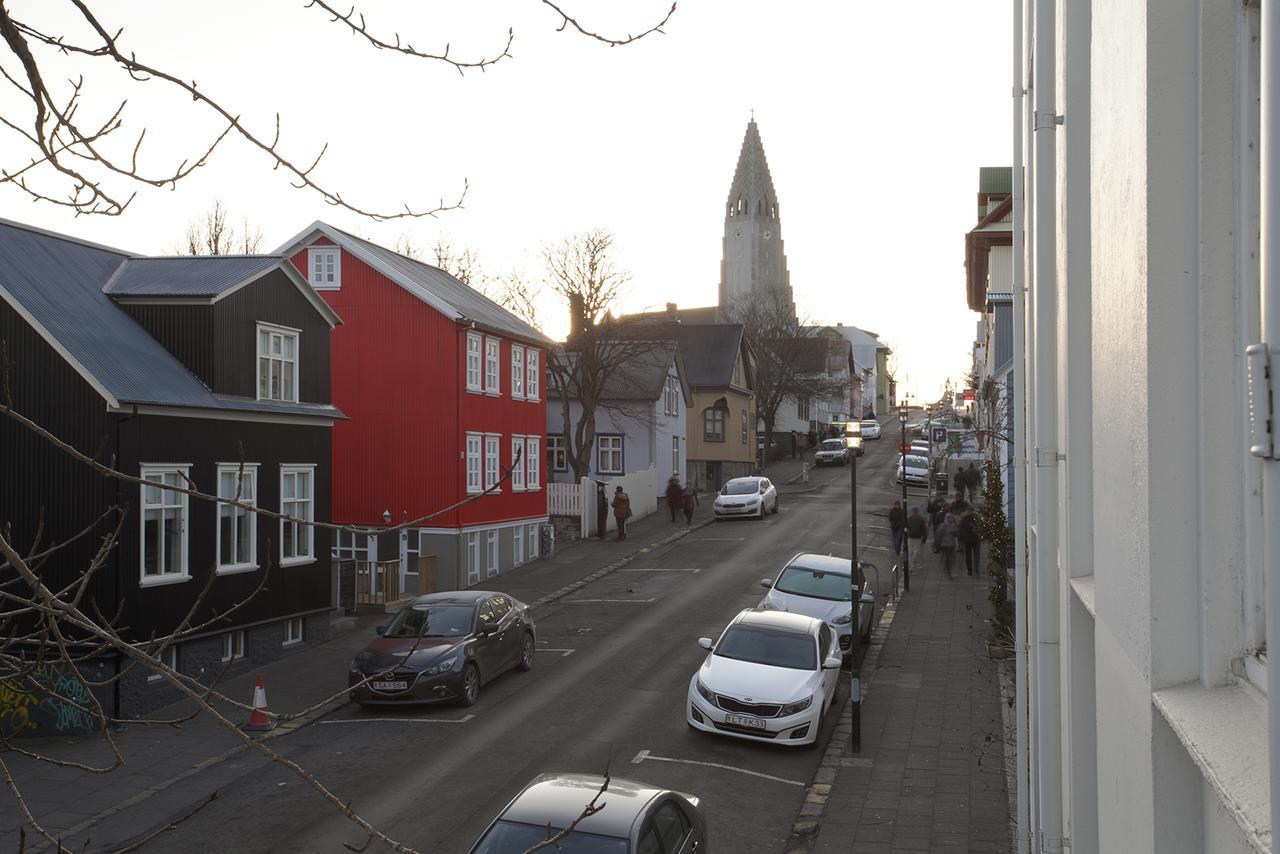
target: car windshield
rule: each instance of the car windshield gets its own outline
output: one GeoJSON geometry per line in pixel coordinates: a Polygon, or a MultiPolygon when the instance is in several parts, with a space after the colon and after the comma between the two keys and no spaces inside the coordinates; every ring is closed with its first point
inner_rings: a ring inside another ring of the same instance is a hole
{"type": "Polygon", "coordinates": [[[863,421],[862,424],[863,428],[870,428],[875,429],[879,426],[878,422],[872,421],[863,421]]]}
{"type": "MultiPolygon", "coordinates": [[[[552,826],[529,824],[499,819],[473,850],[471,854],[521,854],[548,839],[548,831],[553,836],[563,829],[552,826]]],[[[549,849],[564,854],[626,854],[628,847],[627,839],[582,832],[575,830],[560,839],[549,849]]]]}
{"type": "Polygon", "coordinates": [[[722,489],[722,495],[737,495],[754,494],[759,492],[759,481],[755,480],[744,480],[742,481],[729,481],[722,489]]]}
{"type": "Polygon", "coordinates": [[[843,450],[845,446],[842,440],[838,439],[833,440],[824,440],[820,448],[825,451],[838,451],[843,450]]]}
{"type": "Polygon", "coordinates": [[[850,575],[792,565],[786,568],[773,587],[778,592],[798,595],[832,601],[851,601],[850,575]]]}
{"type": "Polygon", "coordinates": [[[384,633],[384,637],[400,638],[419,637],[463,636],[471,633],[476,607],[468,605],[422,605],[405,608],[398,612],[384,633]]]}
{"type": "Polygon", "coordinates": [[[816,649],[811,635],[762,626],[737,624],[729,628],[721,638],[714,651],[716,656],[779,667],[813,671],[816,667],[816,649]]]}

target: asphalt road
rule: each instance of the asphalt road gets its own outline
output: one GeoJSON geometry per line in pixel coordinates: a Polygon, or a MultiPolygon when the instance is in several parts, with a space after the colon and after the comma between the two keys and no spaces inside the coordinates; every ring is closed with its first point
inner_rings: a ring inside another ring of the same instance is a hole
{"type": "MultiPolygon", "coordinates": [[[[683,719],[688,681],[705,654],[696,638],[716,635],[734,614],[762,598],[759,582],[799,550],[849,556],[850,470],[842,467],[814,471],[810,483],[780,487],[780,512],[763,522],[738,520],[710,525],[647,555],[536,613],[540,642],[533,672],[509,672],[485,687],[476,706],[368,711],[349,706],[271,745],[309,771],[391,837],[424,853],[465,852],[490,820],[529,779],[545,771],[603,771],[700,796],[707,814],[711,849],[721,852],[782,850],[822,752],[719,738],[690,730],[683,719]]],[[[216,788],[218,799],[137,850],[190,852],[335,851],[365,844],[366,836],[288,770],[247,755],[196,780],[186,790],[192,805],[216,788]]],[[[886,585],[892,559],[885,513],[899,489],[892,481],[897,439],[896,420],[882,440],[866,442],[867,453],[858,463],[861,556],[880,565],[886,585]]],[[[829,739],[834,719],[824,727],[819,748],[829,739]]],[[[169,800],[174,817],[190,809],[169,800]]]]}

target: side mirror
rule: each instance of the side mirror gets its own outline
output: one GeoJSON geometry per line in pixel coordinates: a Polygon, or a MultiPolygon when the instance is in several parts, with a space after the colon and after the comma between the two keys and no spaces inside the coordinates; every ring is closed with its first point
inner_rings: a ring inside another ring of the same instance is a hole
{"type": "Polygon", "coordinates": [[[380,625],[376,627],[376,633],[378,636],[382,636],[385,634],[387,627],[386,625],[380,625]]]}
{"type": "Polygon", "coordinates": [[[861,594],[860,601],[863,604],[869,604],[874,603],[875,599],[874,595],[869,592],[865,592],[861,594]]]}
{"type": "Polygon", "coordinates": [[[714,643],[711,638],[705,637],[700,637],[698,641],[699,646],[709,651],[713,649],[714,643]]]}
{"type": "Polygon", "coordinates": [[[828,657],[824,662],[823,669],[840,669],[843,663],[842,657],[838,652],[828,657]]]}
{"type": "Polygon", "coordinates": [[[478,634],[482,636],[487,636],[496,632],[498,627],[498,623],[491,621],[484,621],[479,624],[478,630],[478,634]]]}
{"type": "Polygon", "coordinates": [[[767,589],[772,589],[772,579],[768,578],[762,578],[760,581],[760,586],[767,589]]]}

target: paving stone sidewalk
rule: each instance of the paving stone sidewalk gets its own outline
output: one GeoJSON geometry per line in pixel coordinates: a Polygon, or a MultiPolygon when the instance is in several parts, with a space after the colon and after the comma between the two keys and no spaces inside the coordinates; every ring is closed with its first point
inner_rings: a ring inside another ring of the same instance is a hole
{"type": "Polygon", "coordinates": [[[969,577],[961,570],[950,580],[943,575],[938,555],[927,554],[920,570],[912,570],[912,591],[902,596],[869,652],[862,679],[869,680],[862,705],[862,754],[848,753],[849,707],[820,769],[816,793],[826,799],[814,838],[788,850],[874,854],[885,852],[940,851],[979,854],[1009,851],[1008,807],[998,662],[988,658],[984,642],[989,633],[988,577],[984,574],[969,577]]]}

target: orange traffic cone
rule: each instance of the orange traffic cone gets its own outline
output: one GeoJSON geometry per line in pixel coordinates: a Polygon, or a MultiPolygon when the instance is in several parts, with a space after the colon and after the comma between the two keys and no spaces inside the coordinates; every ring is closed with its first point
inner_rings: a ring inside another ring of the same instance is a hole
{"type": "Polygon", "coordinates": [[[247,731],[268,731],[274,728],[276,724],[269,716],[263,676],[260,672],[256,679],[253,701],[253,709],[248,722],[242,728],[247,731]]]}

